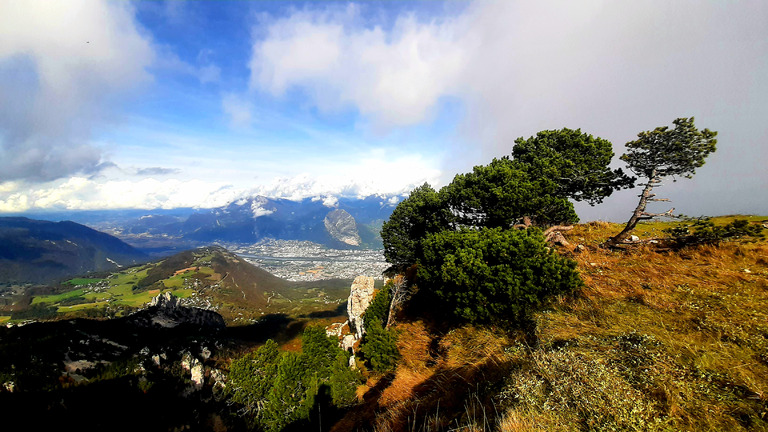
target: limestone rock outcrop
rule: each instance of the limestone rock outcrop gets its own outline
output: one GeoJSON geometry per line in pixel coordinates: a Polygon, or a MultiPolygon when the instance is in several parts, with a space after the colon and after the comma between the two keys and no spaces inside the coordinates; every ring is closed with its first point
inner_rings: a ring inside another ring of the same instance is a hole
{"type": "Polygon", "coordinates": [[[354,351],[355,345],[357,341],[356,336],[351,334],[349,334],[342,337],[340,343],[341,348],[346,351],[354,351]]]}
{"type": "Polygon", "coordinates": [[[204,375],[204,366],[202,362],[188,352],[186,352],[182,355],[181,366],[183,371],[190,373],[190,381],[198,388],[203,386],[205,380],[204,375]]]}
{"type": "Polygon", "coordinates": [[[324,219],[324,224],[327,231],[332,238],[336,240],[351,246],[359,246],[361,241],[356,222],[353,216],[343,209],[337,209],[328,213],[324,219]]]}
{"type": "Polygon", "coordinates": [[[374,278],[366,276],[357,276],[353,282],[348,302],[347,308],[349,319],[349,325],[355,335],[355,339],[361,339],[365,331],[363,324],[362,316],[368,306],[373,298],[374,294],[374,278]]]}
{"type": "Polygon", "coordinates": [[[186,307],[181,305],[179,299],[168,292],[158,294],[158,295],[151,300],[148,308],[132,315],[128,318],[128,322],[139,327],[151,327],[172,328],[181,325],[189,325],[202,327],[221,328],[225,327],[224,317],[213,311],[192,307],[186,307]]]}
{"type": "Polygon", "coordinates": [[[149,307],[157,307],[173,309],[179,306],[179,301],[177,297],[172,295],[170,291],[156,295],[149,303],[149,307]]]}

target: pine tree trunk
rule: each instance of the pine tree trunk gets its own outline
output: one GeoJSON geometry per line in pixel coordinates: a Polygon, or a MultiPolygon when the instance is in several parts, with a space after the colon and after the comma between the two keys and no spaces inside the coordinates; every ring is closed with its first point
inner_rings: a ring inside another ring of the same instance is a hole
{"type": "Polygon", "coordinates": [[[618,234],[610,238],[607,243],[610,245],[614,245],[622,243],[630,234],[635,228],[639,221],[648,218],[643,218],[646,208],[648,200],[652,197],[652,188],[661,181],[657,177],[656,170],[654,169],[649,177],[649,180],[640,196],[640,200],[638,205],[623,230],[618,234]]]}

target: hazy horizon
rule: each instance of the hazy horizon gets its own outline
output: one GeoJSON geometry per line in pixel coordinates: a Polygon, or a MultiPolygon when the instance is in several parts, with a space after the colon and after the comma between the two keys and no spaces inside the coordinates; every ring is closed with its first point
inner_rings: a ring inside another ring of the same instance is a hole
{"type": "MultiPolygon", "coordinates": [[[[455,175],[509,153],[514,140],[547,129],[574,128],[612,141],[617,161],[625,143],[642,131],[670,124],[674,118],[696,116],[696,126],[718,131],[718,149],[691,180],[669,181],[657,193],[671,199],[676,212],[689,215],[768,214],[768,127],[765,123],[768,105],[768,4],[758,1],[729,2],[651,1],[638,3],[545,1],[541,2],[191,2],[30,1],[0,3],[0,215],[66,210],[137,208],[218,207],[251,194],[292,199],[380,194],[401,196],[426,181],[440,188],[455,175]]],[[[618,192],[598,206],[576,205],[582,220],[625,220],[636,204],[638,189],[618,192]]]]}

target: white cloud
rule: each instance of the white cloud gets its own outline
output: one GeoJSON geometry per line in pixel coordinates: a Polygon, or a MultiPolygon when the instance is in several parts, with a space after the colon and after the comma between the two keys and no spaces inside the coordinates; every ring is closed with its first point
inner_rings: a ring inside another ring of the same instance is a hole
{"type": "Polygon", "coordinates": [[[51,209],[86,209],[157,208],[198,207],[216,207],[225,205],[237,198],[242,192],[233,189],[224,183],[217,183],[195,180],[182,181],[177,179],[159,180],[148,178],[137,181],[123,180],[100,181],[83,177],[72,177],[68,179],[45,184],[32,188],[19,185],[15,190],[0,191],[0,212],[23,212],[28,210],[51,209]]]}
{"type": "Polygon", "coordinates": [[[199,68],[198,73],[198,78],[202,84],[210,83],[214,83],[220,81],[221,73],[221,69],[217,66],[213,64],[208,64],[199,68]]]}
{"type": "Polygon", "coordinates": [[[231,93],[223,95],[222,100],[222,108],[224,112],[229,118],[230,125],[233,127],[240,128],[246,127],[250,125],[252,120],[252,105],[248,100],[240,96],[231,93]]]}
{"type": "Polygon", "coordinates": [[[338,204],[338,198],[334,196],[324,196],[322,200],[323,205],[330,208],[335,208],[338,204]]]}
{"type": "Polygon", "coordinates": [[[158,59],[153,66],[157,68],[195,77],[201,84],[216,83],[220,81],[221,77],[221,69],[216,65],[210,61],[211,54],[206,50],[202,51],[197,57],[197,65],[183,60],[176,54],[170,46],[161,46],[157,49],[161,52],[157,55],[158,59]]]}
{"type": "Polygon", "coordinates": [[[433,113],[438,99],[456,88],[458,76],[467,61],[466,54],[459,44],[451,23],[420,23],[412,16],[399,17],[391,31],[387,32],[380,27],[367,28],[356,26],[359,16],[355,5],[343,10],[302,10],[270,23],[266,38],[255,41],[251,61],[251,88],[265,90],[274,95],[281,95],[294,86],[306,89],[315,105],[325,110],[335,110],[351,105],[378,124],[385,127],[411,125],[424,121],[433,113]]]}
{"type": "MultiPolygon", "coordinates": [[[[445,97],[457,98],[463,105],[462,138],[445,163],[446,182],[456,172],[468,171],[473,164],[486,163],[493,157],[508,154],[515,139],[545,129],[576,128],[613,141],[620,155],[623,143],[633,139],[638,132],[669,124],[676,117],[696,116],[697,125],[720,131],[720,149],[686,188],[698,190],[697,199],[706,203],[706,191],[722,189],[721,184],[738,184],[738,199],[757,212],[768,203],[768,175],[761,161],[768,160],[767,125],[753,120],[768,116],[768,57],[767,3],[758,1],[731,3],[680,1],[612,2],[599,0],[579,1],[534,1],[474,2],[454,17],[426,20],[412,14],[401,14],[391,27],[365,21],[356,6],[341,10],[319,6],[292,11],[287,16],[266,21],[266,31],[254,40],[251,67],[251,87],[279,96],[291,89],[300,89],[311,104],[325,111],[350,106],[374,125],[397,127],[428,122],[445,97]],[[753,191],[764,191],[756,200],[753,191]]],[[[717,203],[706,206],[708,212],[717,213],[717,203]]]]}
{"type": "Polygon", "coordinates": [[[380,149],[359,156],[353,160],[330,162],[316,171],[289,177],[279,177],[266,184],[253,188],[251,193],[265,196],[295,200],[313,197],[363,197],[382,194],[395,195],[405,193],[426,182],[438,184],[441,173],[436,161],[427,159],[419,155],[395,155],[380,149]]]}
{"type": "Polygon", "coordinates": [[[89,173],[98,170],[102,159],[101,150],[88,143],[91,127],[111,115],[107,105],[120,95],[151,78],[146,71],[154,56],[150,42],[138,29],[131,4],[123,2],[93,2],[85,0],[58,2],[32,0],[21,2],[0,2],[0,181],[18,179],[35,181],[55,179],[79,172],[89,173]]]}
{"type": "MultiPolygon", "coordinates": [[[[0,212],[20,212],[45,209],[93,209],[197,207],[208,208],[223,206],[233,202],[243,206],[246,197],[260,196],[298,200],[309,198],[322,199],[324,206],[335,207],[339,197],[364,197],[372,195],[402,195],[427,181],[435,185],[440,175],[436,160],[429,160],[417,155],[397,156],[383,149],[379,149],[355,156],[352,160],[330,161],[324,164],[314,166],[315,170],[300,175],[279,177],[254,188],[251,180],[245,178],[245,171],[229,181],[218,181],[204,176],[198,178],[199,172],[192,170],[192,174],[166,167],[153,167],[141,169],[149,177],[137,179],[134,169],[126,171],[116,167],[106,170],[106,176],[76,176],[33,186],[24,182],[0,182],[0,212]],[[173,175],[173,178],[164,178],[158,175],[173,175]]],[[[262,202],[254,200],[252,210],[255,217],[270,214],[274,209],[264,207],[262,202]]],[[[224,166],[227,161],[213,158],[209,162],[217,166],[224,166]]]]}
{"type": "Polygon", "coordinates": [[[276,211],[275,209],[266,209],[264,206],[267,202],[265,198],[261,197],[257,197],[252,201],[251,206],[251,210],[254,218],[258,218],[258,217],[270,215],[276,211]]]}

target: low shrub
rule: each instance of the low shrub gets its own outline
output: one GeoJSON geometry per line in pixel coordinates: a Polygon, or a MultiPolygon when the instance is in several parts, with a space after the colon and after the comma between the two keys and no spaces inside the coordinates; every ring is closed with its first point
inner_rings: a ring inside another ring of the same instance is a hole
{"type": "Polygon", "coordinates": [[[756,224],[751,224],[748,220],[742,219],[737,219],[723,226],[717,225],[709,218],[699,218],[683,224],[663,230],[667,234],[675,246],[680,247],[708,244],[715,245],[725,241],[748,240],[758,240],[763,238],[763,226],[756,224]]]}
{"type": "Polygon", "coordinates": [[[537,229],[516,230],[495,228],[477,230],[445,231],[428,236],[424,243],[424,258],[420,263],[418,274],[420,286],[434,292],[455,317],[471,322],[488,322],[500,320],[514,323],[521,321],[540,308],[547,297],[568,292],[583,285],[575,269],[576,262],[558,255],[548,247],[541,231],[537,229]]]}

